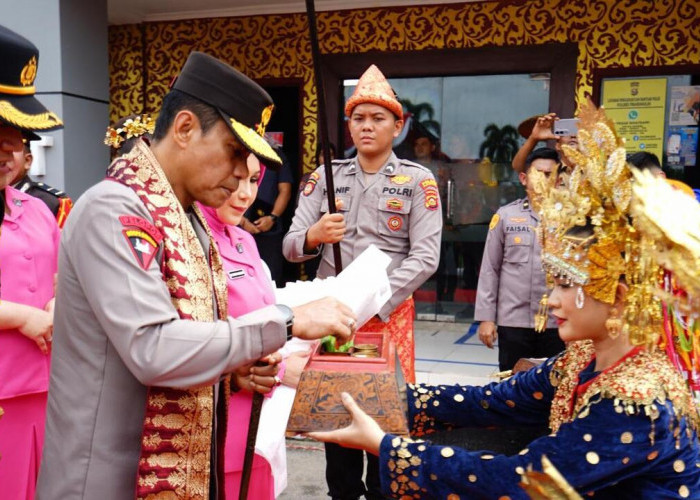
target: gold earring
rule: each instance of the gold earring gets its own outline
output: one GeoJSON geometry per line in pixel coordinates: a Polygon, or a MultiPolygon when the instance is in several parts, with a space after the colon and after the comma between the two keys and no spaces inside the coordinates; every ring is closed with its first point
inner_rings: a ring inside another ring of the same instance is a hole
{"type": "Polygon", "coordinates": [[[541,332],[545,331],[547,325],[548,315],[548,298],[547,294],[544,294],[541,299],[539,303],[539,308],[538,312],[535,316],[534,320],[535,324],[535,332],[541,332]]]}
{"type": "Polygon", "coordinates": [[[610,311],[610,316],[606,319],[605,324],[608,334],[610,338],[615,339],[619,336],[622,330],[622,321],[618,314],[618,310],[616,307],[612,307],[610,311]]]}

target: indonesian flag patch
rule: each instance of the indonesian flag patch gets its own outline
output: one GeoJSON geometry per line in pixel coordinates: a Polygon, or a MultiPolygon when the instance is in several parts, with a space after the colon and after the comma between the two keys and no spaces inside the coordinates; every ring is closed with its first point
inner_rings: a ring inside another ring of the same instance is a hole
{"type": "Polygon", "coordinates": [[[118,218],[124,227],[122,232],[125,237],[131,251],[142,269],[147,270],[156,254],[157,248],[163,239],[163,236],[153,224],[142,218],[129,215],[123,215],[118,218]]]}

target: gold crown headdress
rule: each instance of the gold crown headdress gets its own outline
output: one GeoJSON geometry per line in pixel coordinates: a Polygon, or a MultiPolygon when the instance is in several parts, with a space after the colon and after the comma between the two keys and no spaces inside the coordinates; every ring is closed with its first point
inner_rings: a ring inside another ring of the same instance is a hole
{"type": "Polygon", "coordinates": [[[583,106],[579,115],[578,149],[565,145],[561,148],[574,168],[563,186],[553,176],[549,179],[533,168],[529,174],[534,190],[533,203],[540,215],[539,237],[541,241],[543,266],[550,279],[556,277],[582,287],[588,295],[604,303],[614,304],[619,280],[624,277],[629,289],[626,295],[623,316],[623,330],[634,344],[654,344],[658,335],[661,312],[660,303],[654,294],[659,278],[659,270],[630,220],[629,216],[632,193],[632,174],[626,162],[624,140],[617,135],[613,122],[606,116],[603,108],[598,109],[590,102],[583,106]],[[577,236],[576,227],[592,226],[592,235],[577,236]]]}
{"type": "Polygon", "coordinates": [[[144,114],[127,119],[122,126],[116,129],[112,127],[108,127],[105,135],[104,144],[110,146],[115,149],[119,149],[125,140],[140,136],[146,133],[152,134],[155,129],[155,121],[149,114],[144,114]]]}

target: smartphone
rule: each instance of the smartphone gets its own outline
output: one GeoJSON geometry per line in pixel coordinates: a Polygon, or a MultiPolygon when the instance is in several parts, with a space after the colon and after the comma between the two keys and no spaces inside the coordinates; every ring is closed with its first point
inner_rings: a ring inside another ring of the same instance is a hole
{"type": "Polygon", "coordinates": [[[553,127],[553,133],[557,136],[575,136],[578,131],[578,119],[574,118],[567,119],[560,119],[555,121],[553,127]]]}

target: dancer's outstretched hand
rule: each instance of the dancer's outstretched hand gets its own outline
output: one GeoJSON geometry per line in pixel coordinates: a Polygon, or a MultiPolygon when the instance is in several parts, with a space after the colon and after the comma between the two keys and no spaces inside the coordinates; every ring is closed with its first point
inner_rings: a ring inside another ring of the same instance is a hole
{"type": "Polygon", "coordinates": [[[336,443],[346,447],[353,448],[362,449],[375,455],[379,454],[380,445],[385,433],[373,419],[362,410],[348,393],[343,392],[340,396],[345,407],[352,416],[352,421],[350,425],[344,428],[332,431],[309,432],[307,435],[312,438],[320,441],[336,443]]]}

